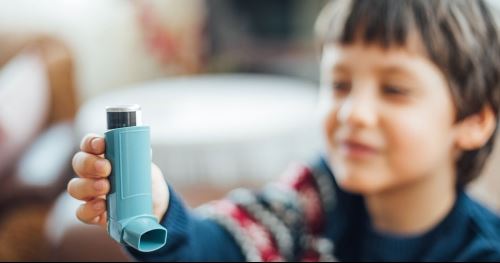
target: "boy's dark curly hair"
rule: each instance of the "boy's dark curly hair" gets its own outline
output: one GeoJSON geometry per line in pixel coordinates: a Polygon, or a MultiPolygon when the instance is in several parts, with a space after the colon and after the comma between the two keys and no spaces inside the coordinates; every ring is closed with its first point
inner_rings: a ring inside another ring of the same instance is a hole
{"type": "MultiPolygon", "coordinates": [[[[334,0],[327,5],[318,18],[316,28],[322,46],[329,43],[345,45],[360,41],[370,44],[378,44],[385,48],[406,46],[411,38],[417,38],[430,59],[444,74],[450,88],[456,110],[456,121],[458,122],[482,110],[486,105],[490,106],[498,118],[500,103],[500,44],[498,12],[483,1],[451,0],[421,1],[417,0],[334,0]]],[[[480,149],[463,152],[456,163],[458,172],[457,185],[464,186],[478,176],[493,148],[495,135],[480,149]]]]}

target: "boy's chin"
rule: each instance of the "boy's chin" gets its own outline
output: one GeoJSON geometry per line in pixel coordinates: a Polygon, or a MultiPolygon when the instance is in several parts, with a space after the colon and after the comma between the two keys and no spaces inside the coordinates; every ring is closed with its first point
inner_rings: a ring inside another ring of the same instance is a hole
{"type": "Polygon", "coordinates": [[[352,175],[336,176],[339,187],[344,190],[351,193],[363,195],[369,195],[378,193],[383,191],[384,187],[373,178],[373,173],[369,176],[372,178],[367,178],[368,175],[352,175]]]}
{"type": "Polygon", "coordinates": [[[341,189],[351,193],[365,195],[375,194],[388,189],[390,184],[384,176],[381,177],[380,174],[384,174],[379,169],[379,167],[368,167],[350,166],[343,163],[336,163],[332,157],[329,163],[337,183],[341,189]]]}

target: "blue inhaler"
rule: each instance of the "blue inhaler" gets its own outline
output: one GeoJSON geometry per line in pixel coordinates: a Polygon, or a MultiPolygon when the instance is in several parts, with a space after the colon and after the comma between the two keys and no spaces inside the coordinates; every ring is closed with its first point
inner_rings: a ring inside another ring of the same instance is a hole
{"type": "Polygon", "coordinates": [[[150,131],[149,127],[141,125],[141,110],[139,105],[131,105],[127,106],[106,107],[108,130],[105,134],[106,147],[105,156],[111,163],[112,169],[109,179],[111,188],[106,200],[107,204],[108,232],[113,239],[123,244],[128,245],[142,252],[148,252],[156,250],[164,246],[166,242],[167,230],[157,222],[156,218],[153,214],[152,199],[151,164],[150,131]]]}

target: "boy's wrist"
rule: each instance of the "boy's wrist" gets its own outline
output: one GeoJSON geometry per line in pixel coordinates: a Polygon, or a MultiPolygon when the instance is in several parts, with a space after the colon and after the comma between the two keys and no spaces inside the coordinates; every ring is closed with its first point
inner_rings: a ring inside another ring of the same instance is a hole
{"type": "Polygon", "coordinates": [[[158,211],[154,211],[157,213],[155,215],[158,220],[158,222],[162,222],[162,221],[165,217],[168,211],[170,204],[170,188],[167,183],[166,192],[166,202],[165,200],[166,205],[165,208],[161,209],[158,209],[158,211]]]}

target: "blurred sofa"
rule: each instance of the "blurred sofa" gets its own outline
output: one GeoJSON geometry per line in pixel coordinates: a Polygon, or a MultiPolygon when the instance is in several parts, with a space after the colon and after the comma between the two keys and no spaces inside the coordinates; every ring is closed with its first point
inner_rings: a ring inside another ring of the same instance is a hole
{"type": "MultiPolygon", "coordinates": [[[[38,83],[34,80],[28,83],[40,88],[48,88],[48,108],[41,127],[26,143],[15,157],[14,161],[0,171],[0,260],[8,261],[46,260],[50,257],[51,249],[44,233],[44,227],[47,215],[57,196],[64,191],[68,179],[72,176],[70,164],[70,160],[76,145],[74,138],[72,122],[77,108],[77,99],[74,85],[73,68],[73,60],[71,52],[64,43],[57,39],[46,35],[32,33],[28,34],[0,33],[0,71],[1,77],[0,90],[5,89],[2,85],[23,85],[24,81],[14,82],[5,81],[14,78],[21,79],[30,79],[34,69],[44,75],[43,80],[38,83]],[[26,67],[26,63],[18,63],[21,56],[27,60],[35,60],[40,61],[40,68],[26,67]],[[2,69],[9,67],[8,71],[2,69]]],[[[24,107],[22,100],[16,103],[17,107],[24,107]]],[[[19,116],[14,115],[13,118],[23,118],[21,112],[19,116]]],[[[21,94],[16,97],[29,96],[29,94],[21,94]]],[[[8,87],[12,90],[17,87],[8,87]]]]}

